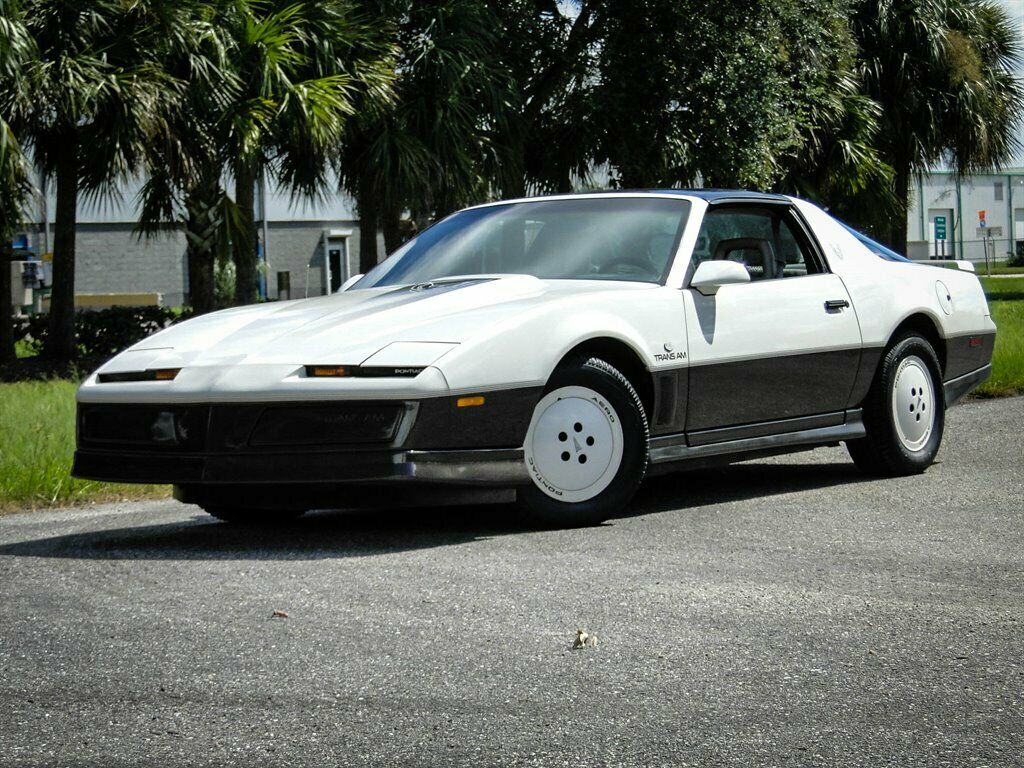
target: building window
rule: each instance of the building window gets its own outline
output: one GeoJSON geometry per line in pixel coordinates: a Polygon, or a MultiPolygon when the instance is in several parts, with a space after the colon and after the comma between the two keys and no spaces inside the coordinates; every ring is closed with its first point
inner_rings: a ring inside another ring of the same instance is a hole
{"type": "Polygon", "coordinates": [[[995,201],[1003,201],[1003,181],[994,181],[994,197],[995,201]]]}

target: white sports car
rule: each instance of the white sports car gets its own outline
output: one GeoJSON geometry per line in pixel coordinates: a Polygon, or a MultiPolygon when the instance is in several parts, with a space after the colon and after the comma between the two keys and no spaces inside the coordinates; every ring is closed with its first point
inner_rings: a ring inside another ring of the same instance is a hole
{"type": "Polygon", "coordinates": [[[167,328],[116,356],[85,381],[78,393],[76,476],[111,481],[174,484],[176,496],[226,520],[269,520],[411,489],[422,499],[441,484],[511,489],[539,525],[587,525],[615,515],[627,505],[646,473],[710,462],[726,462],[844,442],[857,465],[872,474],[899,475],[923,472],[940,448],[946,407],[988,376],[996,329],[974,271],[909,263],[799,198],[746,192],[669,190],[565,195],[493,203],[460,211],[424,231],[370,272],[347,282],[336,295],[227,309],[167,328]]]}

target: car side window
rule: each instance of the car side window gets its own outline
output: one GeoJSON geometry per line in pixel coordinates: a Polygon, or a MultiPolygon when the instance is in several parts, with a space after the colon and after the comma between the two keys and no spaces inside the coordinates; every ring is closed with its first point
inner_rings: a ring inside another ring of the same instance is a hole
{"type": "Polygon", "coordinates": [[[780,217],[779,222],[777,244],[781,258],[782,272],[781,277],[804,276],[814,271],[813,266],[814,264],[800,238],[794,233],[791,221],[788,217],[780,217]]]}
{"type": "Polygon", "coordinates": [[[806,245],[794,229],[792,222],[784,212],[765,208],[742,207],[713,209],[705,215],[693,254],[693,269],[704,260],[730,260],[742,264],[747,270],[752,281],[805,275],[816,270],[806,245]]]}

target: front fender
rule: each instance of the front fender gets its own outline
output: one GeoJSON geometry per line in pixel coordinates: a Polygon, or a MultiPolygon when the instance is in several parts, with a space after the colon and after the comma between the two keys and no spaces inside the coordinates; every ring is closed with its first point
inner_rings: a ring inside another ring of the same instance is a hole
{"type": "Polygon", "coordinates": [[[579,296],[531,308],[475,334],[437,362],[453,393],[543,385],[566,354],[581,343],[598,338],[610,338],[629,346],[651,371],[686,365],[686,336],[681,291],[663,287],[633,292],[579,296]],[[614,310],[607,305],[614,301],[614,310]]]}

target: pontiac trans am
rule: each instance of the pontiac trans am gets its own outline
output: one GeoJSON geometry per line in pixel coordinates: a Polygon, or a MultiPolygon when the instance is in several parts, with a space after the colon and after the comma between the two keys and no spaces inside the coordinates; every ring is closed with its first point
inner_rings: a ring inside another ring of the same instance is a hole
{"type": "Polygon", "coordinates": [[[239,307],[202,316],[160,331],[113,358],[87,379],[78,391],[76,476],[111,481],[174,484],[176,496],[228,521],[278,519],[411,489],[425,498],[440,486],[487,486],[511,493],[537,525],[589,525],[620,513],[649,472],[845,443],[855,464],[869,474],[896,476],[924,472],[940,449],[946,408],[989,375],[995,327],[974,271],[911,262],[857,233],[808,201],[743,191],[671,190],[565,195],[500,202],[462,210],[423,231],[371,271],[346,282],[335,295],[239,307]]]}

